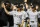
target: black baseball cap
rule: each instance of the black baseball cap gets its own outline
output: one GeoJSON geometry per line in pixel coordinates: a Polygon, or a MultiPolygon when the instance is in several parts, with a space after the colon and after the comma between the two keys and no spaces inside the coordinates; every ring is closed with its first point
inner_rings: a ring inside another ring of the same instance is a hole
{"type": "Polygon", "coordinates": [[[32,4],[32,8],[35,8],[37,6],[33,5],[32,4]]]}

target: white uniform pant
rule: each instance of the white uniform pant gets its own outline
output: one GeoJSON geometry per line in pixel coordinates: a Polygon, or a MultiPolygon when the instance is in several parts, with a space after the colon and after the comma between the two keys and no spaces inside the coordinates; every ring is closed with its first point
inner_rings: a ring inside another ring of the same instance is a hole
{"type": "Polygon", "coordinates": [[[26,22],[24,22],[23,27],[27,26],[26,25],[26,22]]]}
{"type": "Polygon", "coordinates": [[[32,23],[30,22],[31,27],[37,27],[37,22],[32,23]]]}
{"type": "Polygon", "coordinates": [[[14,24],[14,27],[18,27],[18,25],[16,24],[14,24]]]}

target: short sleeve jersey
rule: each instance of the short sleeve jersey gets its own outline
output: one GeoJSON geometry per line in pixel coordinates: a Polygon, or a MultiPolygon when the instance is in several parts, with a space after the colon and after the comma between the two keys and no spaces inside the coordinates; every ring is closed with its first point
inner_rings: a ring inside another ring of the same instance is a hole
{"type": "Polygon", "coordinates": [[[38,13],[35,9],[35,12],[31,12],[33,11],[29,9],[27,12],[29,17],[30,21],[37,21],[37,17],[38,13]]]}
{"type": "Polygon", "coordinates": [[[22,12],[12,11],[8,13],[11,15],[13,15],[14,19],[14,23],[17,24],[21,24],[22,20],[23,18],[24,20],[23,13],[22,12]]]}

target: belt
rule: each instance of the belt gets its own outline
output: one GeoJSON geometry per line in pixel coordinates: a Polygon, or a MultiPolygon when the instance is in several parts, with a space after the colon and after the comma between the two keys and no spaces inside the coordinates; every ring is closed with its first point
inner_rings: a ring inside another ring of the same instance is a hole
{"type": "Polygon", "coordinates": [[[31,23],[34,23],[34,21],[31,21],[31,23]]]}

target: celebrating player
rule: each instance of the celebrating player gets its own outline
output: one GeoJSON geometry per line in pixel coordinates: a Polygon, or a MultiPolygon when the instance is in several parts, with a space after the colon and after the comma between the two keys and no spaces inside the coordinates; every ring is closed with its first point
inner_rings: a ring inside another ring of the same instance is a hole
{"type": "Polygon", "coordinates": [[[27,20],[26,22],[27,18],[28,20],[28,16],[26,12],[24,11],[23,10],[23,6],[21,4],[21,12],[23,13],[24,21],[23,27],[27,26],[26,25],[27,20]]]}
{"type": "Polygon", "coordinates": [[[40,12],[39,12],[36,11],[36,7],[34,6],[33,5],[31,11],[27,11],[29,18],[30,26],[33,27],[37,27],[37,17],[38,13],[40,13],[40,12]]]}
{"type": "Polygon", "coordinates": [[[20,10],[20,5],[17,6],[17,11],[14,11],[8,12],[6,8],[5,9],[5,5],[4,4],[4,9],[7,14],[9,15],[13,15],[14,19],[14,27],[21,27],[23,25],[24,19],[23,14],[20,10]]]}

